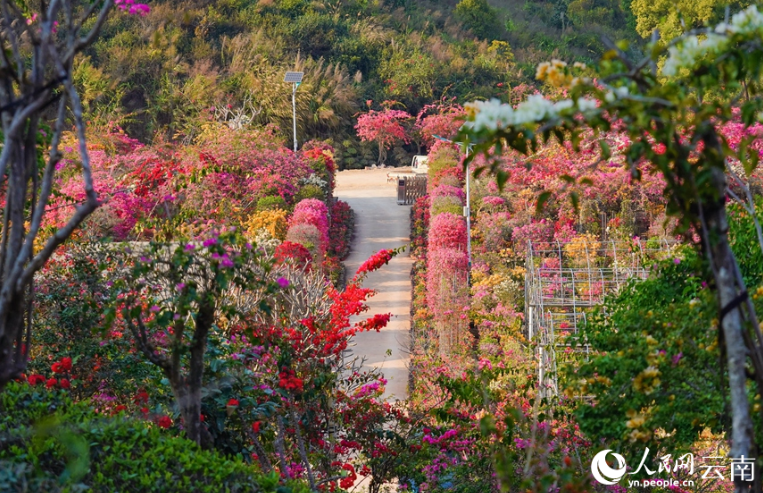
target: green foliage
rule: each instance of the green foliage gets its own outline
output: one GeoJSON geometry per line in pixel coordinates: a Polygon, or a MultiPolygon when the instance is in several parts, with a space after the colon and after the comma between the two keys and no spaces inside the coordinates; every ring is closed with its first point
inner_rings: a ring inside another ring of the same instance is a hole
{"type": "Polygon", "coordinates": [[[634,282],[587,317],[581,338],[587,340],[595,354],[578,368],[566,368],[566,395],[594,396],[593,401],[581,403],[576,413],[581,430],[595,442],[601,441],[613,449],[631,451],[634,456],[643,449],[645,443],[667,451],[688,452],[706,427],[717,433],[727,424],[722,390],[726,377],[718,368],[720,356],[717,325],[713,320],[717,312],[717,303],[711,291],[703,287],[702,274],[708,268],[693,250],[685,249],[676,258],[657,264],[656,274],[642,282],[634,282]],[[659,428],[665,433],[655,433],[659,428]]]}
{"type": "MultiPolygon", "coordinates": [[[[253,124],[276,124],[282,137],[291,141],[291,86],[282,82],[284,70],[304,70],[305,80],[296,93],[299,141],[318,139],[354,140],[354,116],[370,99],[374,104],[394,98],[414,114],[431,101],[454,96],[462,101],[475,98],[508,98],[508,83],[531,82],[535,70],[523,69],[555,51],[556,57],[588,59],[601,51],[600,34],[633,39],[636,33],[625,30],[617,20],[630,14],[613,0],[578,0],[570,4],[539,0],[495,2],[491,6],[486,0],[369,2],[357,0],[320,2],[302,0],[206,2],[194,0],[181,4],[158,0],[144,19],[115,16],[106,23],[103,36],[75,66],[75,80],[82,89],[84,102],[94,126],[105,126],[110,122],[120,124],[130,135],[143,141],[180,139],[193,141],[209,121],[218,118],[210,109],[231,106],[234,111],[249,100],[257,111],[253,124]],[[500,40],[506,44],[503,50],[492,50],[486,40],[500,40]],[[583,28],[569,32],[572,25],[583,28]]],[[[349,156],[348,167],[364,167],[361,156],[349,156]]]]}
{"type": "Polygon", "coordinates": [[[726,6],[730,7],[732,12],[738,11],[754,3],[747,0],[655,0],[633,0],[631,6],[635,19],[637,32],[644,38],[650,37],[654,29],[658,29],[661,39],[668,41],[692,29],[702,27],[710,23],[717,23],[723,19],[726,6]]]}
{"type": "Polygon", "coordinates": [[[325,200],[325,192],[320,186],[316,185],[309,184],[304,186],[303,186],[295,197],[295,202],[299,202],[305,199],[312,199],[325,200]]]}
{"type": "Polygon", "coordinates": [[[257,202],[257,211],[271,210],[275,210],[280,209],[284,210],[287,208],[285,200],[279,196],[267,196],[260,198],[257,202]]]}
{"type": "Polygon", "coordinates": [[[497,11],[490,6],[486,0],[461,0],[456,6],[455,11],[456,17],[469,29],[476,35],[481,38],[489,38],[495,35],[499,25],[497,11]]]}
{"type": "Polygon", "coordinates": [[[34,491],[65,492],[92,491],[96,493],[185,491],[194,493],[247,492],[297,493],[308,491],[302,484],[279,486],[278,475],[264,475],[239,459],[225,458],[214,452],[202,450],[193,442],[174,436],[149,423],[121,415],[110,418],[96,413],[84,402],[74,403],[68,395],[60,391],[47,391],[22,383],[11,383],[0,397],[0,490],[10,492],[34,491]]]}

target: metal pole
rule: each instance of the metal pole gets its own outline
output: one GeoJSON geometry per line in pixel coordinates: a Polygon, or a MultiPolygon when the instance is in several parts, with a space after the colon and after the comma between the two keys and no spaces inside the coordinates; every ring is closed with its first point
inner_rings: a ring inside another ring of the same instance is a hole
{"type": "Polygon", "coordinates": [[[297,135],[296,112],[296,97],[297,83],[293,83],[293,93],[292,97],[293,109],[293,128],[294,148],[294,152],[298,151],[297,150],[297,135]]]}
{"type": "MultiPolygon", "coordinates": [[[[467,285],[471,288],[471,272],[472,264],[471,241],[471,231],[470,208],[470,174],[468,166],[466,168],[466,206],[464,210],[466,219],[467,245],[468,271],[467,272],[468,277],[467,281],[468,281],[467,285]]],[[[466,147],[466,156],[468,159],[469,153],[469,147],[466,147]]]]}

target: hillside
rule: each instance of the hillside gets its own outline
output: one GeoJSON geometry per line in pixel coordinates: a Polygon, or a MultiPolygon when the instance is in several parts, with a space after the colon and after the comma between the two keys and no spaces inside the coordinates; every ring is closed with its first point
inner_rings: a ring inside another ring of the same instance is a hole
{"type": "Polygon", "coordinates": [[[399,102],[396,107],[414,114],[431,101],[455,97],[460,102],[481,98],[511,99],[510,87],[533,82],[535,64],[552,56],[591,61],[602,51],[600,36],[636,39],[628,9],[616,1],[586,0],[567,2],[496,0],[489,5],[483,0],[443,1],[381,0],[336,0],[323,2],[302,0],[227,0],[219,1],[187,0],[183,2],[154,1],[150,15],[112,18],[101,40],[79,62],[75,72],[94,126],[116,123],[141,142],[193,141],[210,119],[237,110],[256,123],[277,125],[290,142],[291,112],[290,87],[282,82],[284,71],[296,68],[307,73],[298,93],[299,140],[330,139],[338,149],[341,164],[357,165],[373,159],[372,149],[361,146],[354,137],[354,114],[388,99],[399,102]],[[342,152],[357,159],[342,163],[342,152]]]}

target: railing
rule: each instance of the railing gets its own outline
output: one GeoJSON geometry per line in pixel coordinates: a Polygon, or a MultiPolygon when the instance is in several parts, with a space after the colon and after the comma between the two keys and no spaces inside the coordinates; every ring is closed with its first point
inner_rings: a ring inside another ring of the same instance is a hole
{"type": "Polygon", "coordinates": [[[415,200],[427,194],[427,178],[424,176],[412,176],[410,177],[400,177],[398,180],[398,192],[397,205],[409,205],[414,204],[415,200]]]}

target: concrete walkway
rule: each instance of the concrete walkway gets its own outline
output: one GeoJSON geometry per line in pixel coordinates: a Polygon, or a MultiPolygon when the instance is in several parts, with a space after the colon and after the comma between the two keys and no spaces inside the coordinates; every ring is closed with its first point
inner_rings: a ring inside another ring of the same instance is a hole
{"type": "MultiPolygon", "coordinates": [[[[366,367],[380,368],[388,382],[385,395],[388,400],[403,399],[407,398],[411,291],[410,271],[412,266],[412,261],[407,251],[395,258],[386,266],[368,276],[364,285],[378,291],[369,301],[370,311],[363,314],[363,318],[379,313],[392,313],[392,318],[387,327],[379,332],[362,333],[355,336],[353,351],[355,355],[366,358],[366,367]]],[[[355,237],[350,256],[345,262],[349,278],[353,275],[361,264],[376,251],[387,248],[396,248],[410,242],[410,206],[400,206],[396,204],[396,183],[387,183],[387,173],[401,171],[398,169],[380,169],[376,170],[353,170],[338,172],[335,197],[347,202],[355,212],[355,237]]]]}

